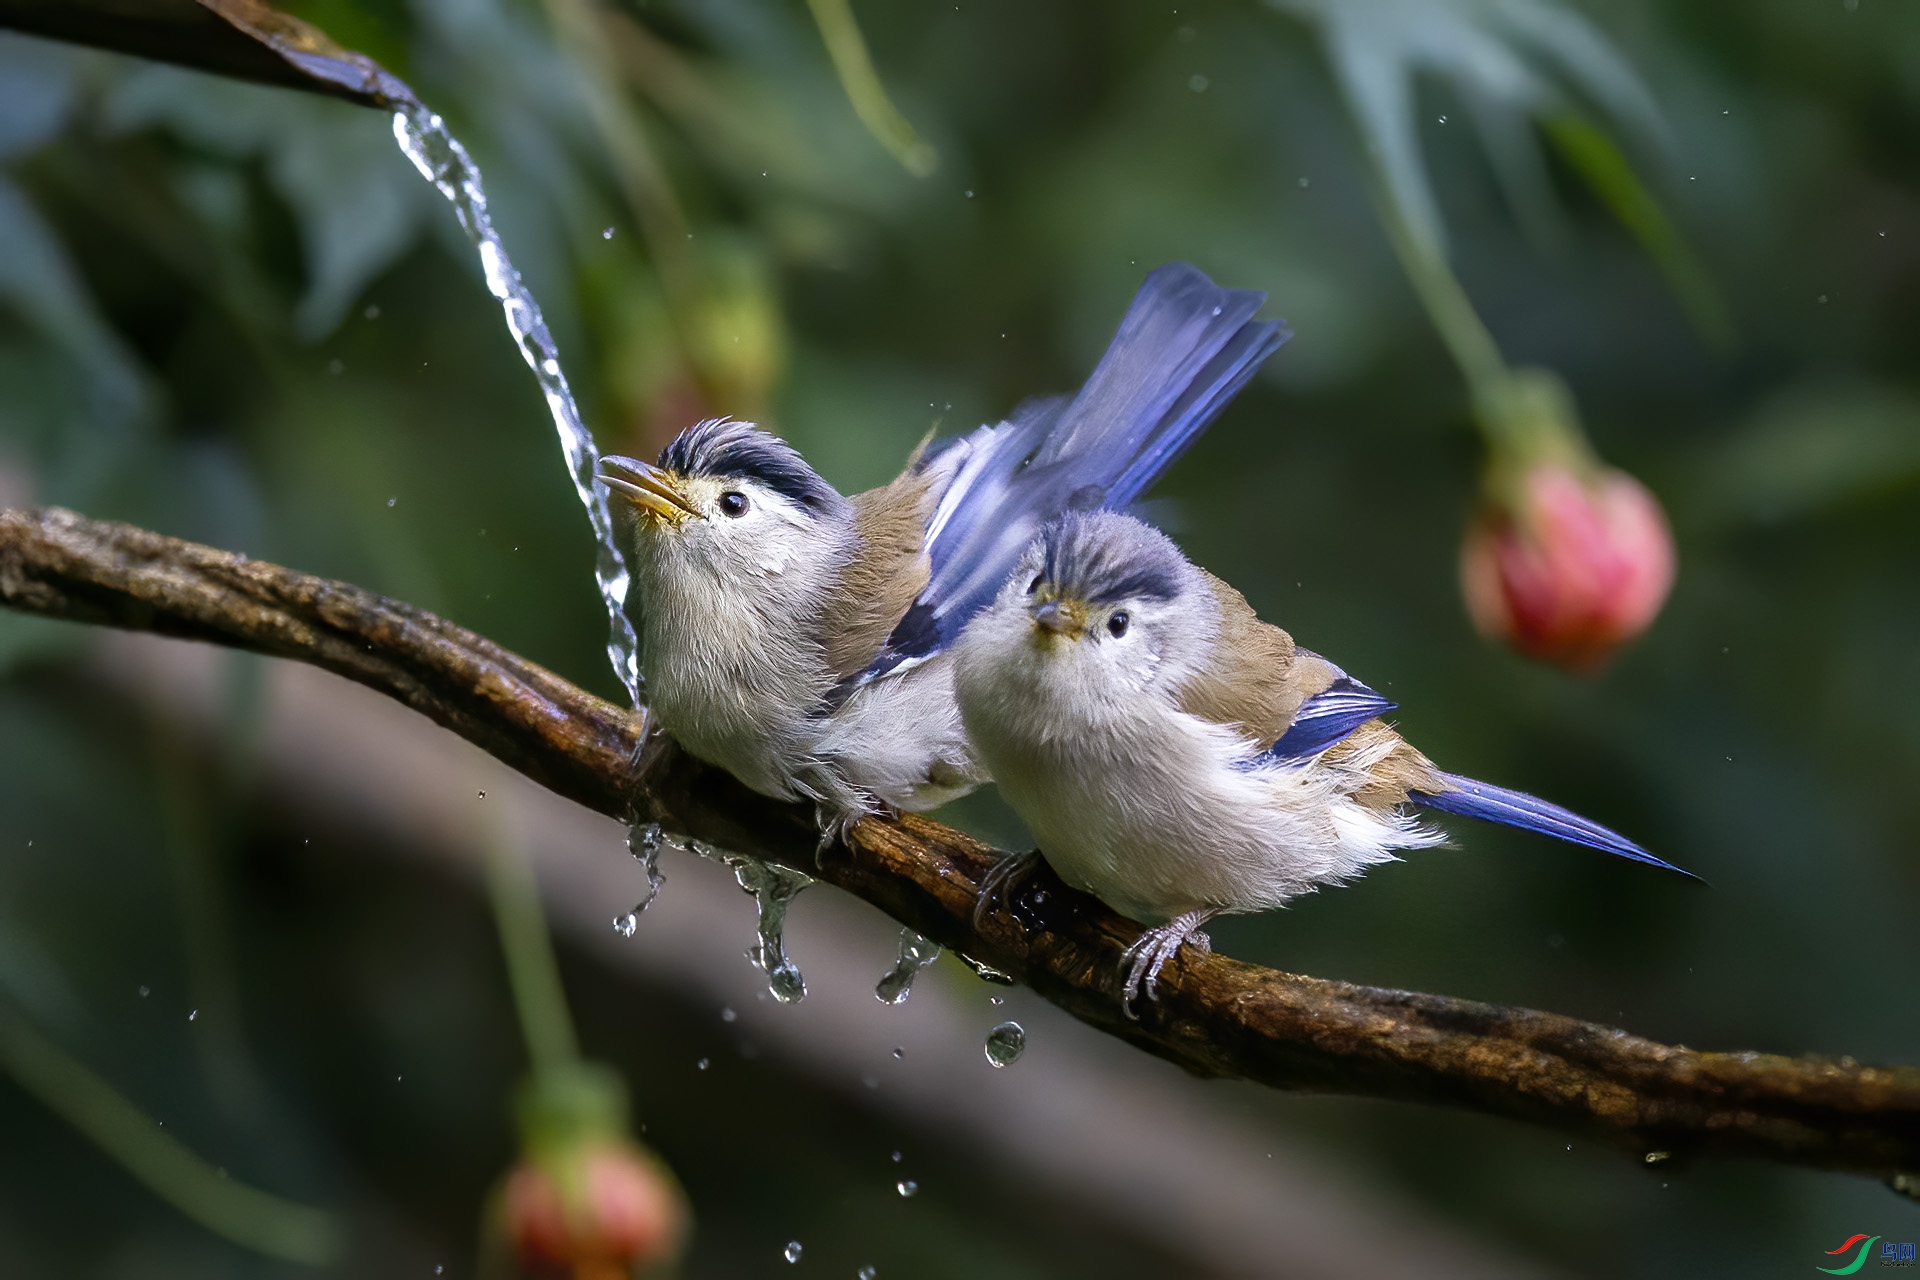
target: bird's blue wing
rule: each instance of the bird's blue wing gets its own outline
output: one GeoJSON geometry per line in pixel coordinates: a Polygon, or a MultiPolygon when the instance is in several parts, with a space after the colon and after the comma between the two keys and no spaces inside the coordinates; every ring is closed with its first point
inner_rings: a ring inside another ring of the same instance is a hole
{"type": "Polygon", "coordinates": [[[1265,754],[1271,761],[1298,762],[1308,760],[1347,737],[1362,725],[1397,708],[1396,704],[1352,677],[1342,674],[1324,691],[1306,700],[1300,707],[1287,729],[1265,754]]]}
{"type": "Polygon", "coordinates": [[[1528,794],[1449,774],[1439,775],[1453,789],[1438,793],[1412,792],[1411,801],[1421,807],[1523,829],[1692,877],[1691,873],[1665,862],[1626,837],[1561,807],[1528,794]]]}
{"type": "Polygon", "coordinates": [[[1260,292],[1221,289],[1193,266],[1174,262],[1148,275],[1098,366],[1075,398],[1029,403],[1004,422],[980,429],[931,455],[928,465],[952,465],[956,471],[928,526],[929,583],[858,682],[944,649],[993,597],[1042,526],[1069,510],[1127,506],[1175,461],[1289,334],[1279,323],[1252,319],[1266,297],[1260,292]]]}

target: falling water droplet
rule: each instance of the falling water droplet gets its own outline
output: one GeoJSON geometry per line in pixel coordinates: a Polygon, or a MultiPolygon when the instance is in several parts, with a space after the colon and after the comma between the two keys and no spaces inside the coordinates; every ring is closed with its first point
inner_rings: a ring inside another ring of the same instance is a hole
{"type": "Polygon", "coordinates": [[[609,240],[615,235],[615,227],[609,226],[602,231],[602,239],[609,240]]]}
{"type": "Polygon", "coordinates": [[[898,1164],[903,1161],[903,1153],[900,1151],[893,1151],[890,1158],[892,1162],[898,1164]]]}
{"type": "Polygon", "coordinates": [[[983,1051],[989,1063],[996,1068],[1003,1068],[1018,1060],[1026,1048],[1026,1033],[1021,1025],[1013,1021],[1005,1021],[993,1027],[986,1038],[983,1051]]]}
{"type": "Polygon", "coordinates": [[[790,1264],[797,1263],[801,1258],[803,1251],[803,1247],[799,1241],[791,1241],[785,1246],[782,1257],[790,1264]]]}
{"type": "Polygon", "coordinates": [[[720,860],[733,870],[740,887],[755,898],[758,909],[758,943],[747,952],[748,959],[767,976],[770,992],[780,1003],[795,1003],[805,998],[807,988],[800,970],[786,954],[783,933],[785,916],[793,899],[814,880],[810,877],[785,867],[740,854],[719,854],[720,860]]]}
{"type": "Polygon", "coordinates": [[[386,504],[390,508],[397,506],[397,496],[390,496],[386,504]]]}
{"type": "Polygon", "coordinates": [[[730,1007],[723,1007],[720,1013],[721,1021],[728,1023],[732,1023],[736,1021],[738,1015],[736,1011],[730,1007]]]}
{"type": "Polygon", "coordinates": [[[956,950],[955,956],[960,960],[982,980],[995,985],[1006,986],[1015,985],[1012,976],[956,950]]]}
{"type": "Polygon", "coordinates": [[[709,1069],[711,1062],[709,1058],[703,1057],[697,1060],[696,1066],[697,1070],[704,1071],[709,1069]]]}
{"type": "Polygon", "coordinates": [[[857,1280],[877,1280],[878,1274],[877,1267],[870,1265],[865,1265],[860,1268],[857,1273],[857,1280]]]}
{"type": "Polygon", "coordinates": [[[143,984],[138,987],[138,994],[140,998],[144,999],[150,996],[150,986],[143,984]]]}
{"type": "Polygon", "coordinates": [[[902,1047],[896,1047],[892,1052],[892,1057],[896,1060],[902,1060],[905,1055],[905,1049],[902,1047]]]}
{"type": "Polygon", "coordinates": [[[919,1188],[916,1181],[908,1179],[897,1181],[896,1190],[902,1198],[910,1198],[917,1194],[919,1188]]]}
{"type": "Polygon", "coordinates": [[[898,957],[892,969],[880,979],[875,989],[876,998],[886,1004],[897,1005],[906,1002],[917,974],[940,955],[942,947],[909,928],[903,928],[900,935],[898,957]]]}
{"type": "Polygon", "coordinates": [[[191,1022],[197,1020],[198,1011],[195,1009],[189,1012],[188,1019],[191,1022]]]}
{"type": "Polygon", "coordinates": [[[477,791],[477,798],[481,799],[485,799],[487,794],[485,790],[483,789],[477,791]]]}
{"type": "Polygon", "coordinates": [[[1197,73],[1189,77],[1188,86],[1191,91],[1197,94],[1206,92],[1210,83],[1208,77],[1197,73]]]}
{"type": "Polygon", "coordinates": [[[613,920],[614,931],[623,937],[630,938],[636,933],[638,925],[638,910],[626,912],[613,920]]]}
{"type": "Polygon", "coordinates": [[[636,904],[633,910],[635,914],[645,911],[657,896],[663,882],[659,864],[660,852],[665,842],[662,828],[656,823],[630,825],[627,837],[628,850],[641,862],[647,881],[647,890],[644,898],[636,904]]]}

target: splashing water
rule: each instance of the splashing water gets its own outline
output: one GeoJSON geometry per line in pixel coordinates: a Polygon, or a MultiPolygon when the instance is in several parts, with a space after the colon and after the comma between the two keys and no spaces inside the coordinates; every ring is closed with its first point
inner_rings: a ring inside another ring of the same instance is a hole
{"type": "Polygon", "coordinates": [[[917,1194],[919,1187],[917,1181],[905,1179],[896,1182],[896,1192],[903,1198],[910,1198],[917,1194]]]}
{"type": "Polygon", "coordinates": [[[604,492],[595,483],[599,452],[579,413],[558,360],[557,349],[538,306],[509,259],[491,223],[479,169],[437,114],[415,102],[396,110],[392,124],[397,143],[417,169],[451,204],[461,227],[477,250],[488,290],[501,304],[510,332],[540,386],[554,422],[577,495],[586,510],[597,542],[595,574],[611,628],[607,654],[635,709],[642,707],[637,635],[623,608],[630,576],[617,544],[604,492]]]}
{"type": "Polygon", "coordinates": [[[640,861],[647,879],[646,895],[633,907],[631,914],[636,917],[650,906],[659,893],[663,880],[659,865],[660,850],[667,841],[660,824],[650,822],[629,826],[627,838],[628,849],[636,859],[640,861]]]}
{"type": "Polygon", "coordinates": [[[786,954],[783,933],[785,916],[793,899],[814,880],[804,874],[745,855],[724,852],[716,856],[733,871],[740,888],[754,896],[758,909],[758,944],[747,953],[748,959],[766,975],[772,996],[782,1004],[798,1003],[808,992],[801,971],[786,954]]]}
{"type": "Polygon", "coordinates": [[[908,998],[914,981],[919,972],[934,961],[943,952],[940,946],[910,928],[903,928],[900,936],[898,957],[892,969],[880,979],[875,989],[876,998],[885,1004],[896,1005],[904,1003],[908,998]]]}
{"type": "Polygon", "coordinates": [[[782,1255],[786,1262],[793,1264],[799,1261],[803,1252],[803,1245],[797,1241],[790,1241],[784,1249],[782,1255]]]}
{"type": "Polygon", "coordinates": [[[996,1069],[1005,1067],[1018,1060],[1026,1049],[1026,1034],[1019,1022],[1007,1021],[996,1025],[990,1031],[984,1043],[984,1052],[988,1062],[996,1069]]]}

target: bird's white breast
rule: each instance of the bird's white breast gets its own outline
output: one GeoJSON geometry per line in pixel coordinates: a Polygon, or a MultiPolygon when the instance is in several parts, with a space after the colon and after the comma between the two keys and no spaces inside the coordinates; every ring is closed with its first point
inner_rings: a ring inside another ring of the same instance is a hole
{"type": "Polygon", "coordinates": [[[1151,690],[1103,700],[1060,698],[1037,667],[963,644],[957,671],[960,704],[976,750],[1060,877],[1134,919],[1153,925],[1204,906],[1245,911],[1274,907],[1320,883],[1343,879],[1390,855],[1405,822],[1362,808],[1345,795],[1341,775],[1318,766],[1245,768],[1254,747],[1234,731],[1181,712],[1151,690]]]}
{"type": "Polygon", "coordinates": [[[638,625],[649,706],[662,725],[690,752],[726,769],[755,790],[788,799],[805,792],[794,784],[811,755],[813,731],[808,719],[829,686],[823,653],[803,622],[814,606],[806,595],[819,585],[801,580],[816,576],[795,565],[777,577],[720,576],[702,562],[660,558],[638,568],[646,576],[638,625]]]}

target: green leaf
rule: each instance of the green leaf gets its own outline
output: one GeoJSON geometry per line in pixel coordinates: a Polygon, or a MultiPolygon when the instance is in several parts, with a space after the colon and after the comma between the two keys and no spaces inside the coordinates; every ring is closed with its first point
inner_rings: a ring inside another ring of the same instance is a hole
{"type": "Polygon", "coordinates": [[[1702,336],[1719,348],[1730,348],[1735,340],[1734,324],[1719,289],[1657,200],[1648,192],[1612,139],[1577,113],[1565,112],[1546,117],[1540,124],[1565,161],[1576,170],[1654,260],[1702,336]]]}

